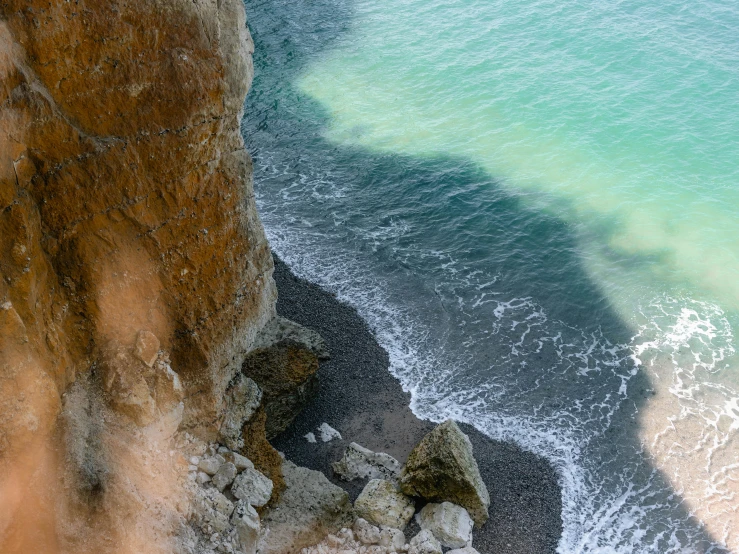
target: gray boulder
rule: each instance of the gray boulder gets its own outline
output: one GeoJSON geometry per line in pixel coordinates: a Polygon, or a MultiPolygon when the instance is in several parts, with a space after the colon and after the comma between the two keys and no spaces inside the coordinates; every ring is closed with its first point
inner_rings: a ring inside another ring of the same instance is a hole
{"type": "Polygon", "coordinates": [[[352,441],[347,448],[341,460],[332,464],[333,471],[342,479],[348,481],[359,479],[384,479],[390,481],[396,481],[400,473],[400,463],[387,453],[376,453],[352,441]]]}
{"type": "Polygon", "coordinates": [[[236,530],[239,541],[240,551],[246,554],[255,554],[258,542],[259,535],[261,528],[259,516],[253,507],[243,500],[237,503],[231,518],[231,522],[236,530]]]}
{"type": "Polygon", "coordinates": [[[404,529],[414,514],[414,501],[398,490],[395,484],[384,480],[372,479],[365,487],[355,502],[355,511],[358,516],[376,525],[400,529],[404,529]]]}
{"type": "Polygon", "coordinates": [[[420,512],[417,517],[418,522],[421,529],[428,529],[440,541],[443,546],[451,548],[461,548],[471,544],[472,536],[473,522],[468,513],[464,508],[448,502],[444,502],[440,504],[427,504],[420,512]]]}
{"type": "Polygon", "coordinates": [[[358,541],[365,545],[370,545],[379,544],[381,540],[381,533],[379,528],[373,525],[361,517],[354,522],[353,529],[358,541]]]}
{"type": "Polygon", "coordinates": [[[268,323],[257,336],[252,350],[247,354],[242,366],[242,373],[256,382],[263,393],[262,403],[267,415],[265,430],[268,439],[273,438],[284,430],[302,410],[307,403],[318,391],[318,379],[316,374],[319,366],[319,359],[326,357],[323,341],[318,334],[284,318],[277,317],[268,323]]]}
{"type": "Polygon", "coordinates": [[[442,547],[440,543],[429,530],[422,530],[419,534],[414,537],[409,544],[408,554],[442,554],[442,547]]]}
{"type": "Polygon", "coordinates": [[[306,348],[310,350],[317,356],[319,360],[326,360],[330,358],[329,354],[324,341],[318,332],[300,325],[284,317],[276,316],[265,325],[256,338],[252,349],[267,348],[280,342],[287,341],[301,344],[306,348]]]}
{"type": "Polygon", "coordinates": [[[404,534],[401,530],[387,527],[382,529],[380,536],[380,545],[386,548],[391,552],[397,552],[402,551],[406,543],[404,534]]]}
{"type": "Polygon", "coordinates": [[[238,499],[246,501],[249,504],[256,507],[264,506],[269,500],[272,494],[273,484],[271,480],[255,469],[247,468],[234,479],[231,489],[232,494],[238,499]]]}
{"type": "Polygon", "coordinates": [[[283,474],[287,487],[278,501],[263,514],[262,521],[263,530],[259,543],[258,551],[262,554],[283,554],[289,552],[299,552],[301,548],[319,543],[329,534],[335,534],[345,527],[350,526],[353,520],[352,506],[347,493],[342,489],[332,484],[322,473],[298,466],[285,460],[282,466],[283,474]]]}
{"type": "Polygon", "coordinates": [[[420,497],[432,502],[450,502],[466,508],[476,524],[480,526],[488,519],[489,493],[480,475],[478,466],[473,456],[471,443],[467,437],[452,420],[448,420],[426,435],[410,454],[400,476],[400,488],[406,495],[420,497]]]}
{"type": "Polygon", "coordinates": [[[220,466],[217,472],[213,476],[211,480],[212,484],[221,492],[229,485],[233,482],[237,474],[237,468],[233,463],[227,462],[220,466]]]}
{"type": "Polygon", "coordinates": [[[225,416],[219,431],[219,441],[232,450],[238,450],[244,446],[242,431],[244,424],[250,420],[262,402],[262,392],[254,381],[238,372],[227,388],[225,399],[226,403],[225,416]]]}

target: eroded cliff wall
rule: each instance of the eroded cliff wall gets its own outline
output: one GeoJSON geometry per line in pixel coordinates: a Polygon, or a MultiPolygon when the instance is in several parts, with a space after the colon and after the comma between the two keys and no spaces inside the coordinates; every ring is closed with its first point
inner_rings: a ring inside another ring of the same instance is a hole
{"type": "MultiPolygon", "coordinates": [[[[241,0],[0,0],[0,497],[0,552],[65,550],[72,543],[84,551],[137,551],[143,539],[110,544],[127,533],[121,531],[102,542],[90,542],[82,528],[102,513],[111,528],[126,515],[111,516],[111,491],[137,496],[104,475],[125,475],[117,469],[141,437],[139,428],[177,426],[205,439],[215,438],[223,415],[223,394],[258,332],[274,315],[275,293],[269,249],[255,209],[251,179],[251,163],[238,130],[243,102],[252,77],[251,44],[241,0]],[[73,502],[84,506],[58,515],[58,486],[70,457],[77,460],[76,486],[90,489],[73,502]]],[[[128,472],[129,486],[146,489],[149,483],[128,472]]],[[[142,507],[119,499],[124,509],[134,512],[142,507]]]]}

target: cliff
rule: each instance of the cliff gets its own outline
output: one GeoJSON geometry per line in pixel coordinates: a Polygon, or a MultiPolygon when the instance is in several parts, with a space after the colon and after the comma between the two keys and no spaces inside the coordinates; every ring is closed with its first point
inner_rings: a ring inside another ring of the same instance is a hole
{"type": "Polygon", "coordinates": [[[165,442],[178,427],[205,441],[216,438],[224,416],[227,389],[261,328],[274,316],[275,291],[270,253],[255,209],[250,164],[239,129],[243,101],[252,77],[252,45],[241,0],[74,1],[13,0],[0,2],[0,414],[0,552],[128,552],[167,552],[168,515],[176,504],[178,471],[185,462],[165,451],[165,442]],[[138,524],[153,516],[162,529],[152,531],[138,524]]]}

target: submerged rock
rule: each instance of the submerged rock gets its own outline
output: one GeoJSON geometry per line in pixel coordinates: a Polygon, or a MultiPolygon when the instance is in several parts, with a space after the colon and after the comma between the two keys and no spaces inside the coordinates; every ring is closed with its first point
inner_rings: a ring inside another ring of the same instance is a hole
{"type": "Polygon", "coordinates": [[[471,544],[472,537],[473,522],[468,513],[464,508],[448,502],[444,502],[440,504],[427,504],[417,516],[419,525],[422,529],[429,529],[443,546],[451,548],[461,548],[471,544]]]}
{"type": "Polygon", "coordinates": [[[403,530],[414,514],[414,501],[399,491],[393,483],[384,480],[374,479],[367,484],[355,502],[355,511],[358,516],[374,524],[403,530]]]}
{"type": "Polygon", "coordinates": [[[400,463],[387,453],[376,453],[352,441],[347,448],[341,460],[332,464],[333,471],[344,480],[350,481],[356,479],[382,479],[393,481],[397,479],[400,473],[400,463]]]}
{"type": "Polygon", "coordinates": [[[421,497],[432,502],[450,502],[466,508],[477,525],[481,525],[488,519],[489,493],[480,475],[478,466],[473,456],[471,443],[467,437],[452,420],[448,420],[426,435],[410,454],[400,476],[400,487],[403,492],[411,496],[421,497]]]}

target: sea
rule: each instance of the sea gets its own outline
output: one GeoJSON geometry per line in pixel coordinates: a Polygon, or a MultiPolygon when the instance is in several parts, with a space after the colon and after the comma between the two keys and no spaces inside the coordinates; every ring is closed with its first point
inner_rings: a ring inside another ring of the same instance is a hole
{"type": "Polygon", "coordinates": [[[562,487],[561,553],[739,553],[739,4],[734,0],[246,0],[248,22],[255,44],[255,79],[246,101],[242,132],[253,159],[256,202],[272,248],[298,275],[318,283],[358,309],[390,356],[391,372],[411,394],[411,409],[420,417],[436,421],[452,418],[472,425],[494,439],[512,441],[550,461],[562,487]]]}

